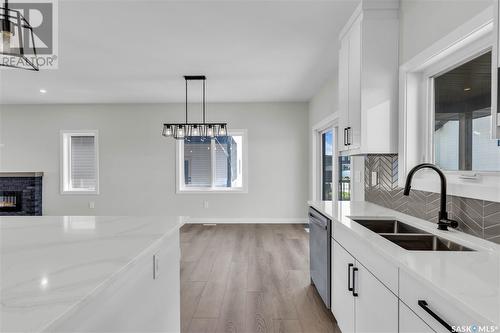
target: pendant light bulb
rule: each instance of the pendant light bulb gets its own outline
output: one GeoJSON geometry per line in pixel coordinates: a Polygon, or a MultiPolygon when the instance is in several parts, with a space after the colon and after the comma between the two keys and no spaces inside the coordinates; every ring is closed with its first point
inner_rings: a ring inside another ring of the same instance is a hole
{"type": "Polygon", "coordinates": [[[5,53],[11,53],[11,42],[12,32],[4,29],[3,28],[0,34],[2,40],[0,46],[0,52],[5,53]]]}
{"type": "Polygon", "coordinates": [[[193,125],[191,136],[200,136],[200,134],[199,130],[198,125],[193,125]]]}
{"type": "Polygon", "coordinates": [[[177,129],[177,133],[176,137],[179,139],[184,139],[185,135],[184,126],[180,125],[179,125],[177,129]]]}
{"type": "Polygon", "coordinates": [[[226,125],[221,125],[219,131],[219,135],[222,136],[226,136],[227,134],[226,125]]]}
{"type": "Polygon", "coordinates": [[[163,135],[165,137],[171,137],[173,134],[172,130],[171,125],[165,125],[163,128],[162,136],[163,135]]]}
{"type": "Polygon", "coordinates": [[[213,126],[212,125],[208,125],[207,128],[206,132],[206,136],[211,138],[215,136],[214,135],[213,126]]]}

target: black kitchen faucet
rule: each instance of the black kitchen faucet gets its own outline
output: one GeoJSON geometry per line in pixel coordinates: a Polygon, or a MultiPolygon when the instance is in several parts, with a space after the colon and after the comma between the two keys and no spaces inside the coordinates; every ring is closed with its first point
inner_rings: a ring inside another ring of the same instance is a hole
{"type": "Polygon", "coordinates": [[[440,178],[441,183],[440,204],[440,209],[438,217],[438,230],[448,230],[448,227],[457,228],[458,226],[458,222],[448,218],[448,214],[446,210],[446,204],[447,184],[445,176],[439,168],[433,164],[427,163],[423,163],[416,166],[410,170],[407,177],[403,195],[409,196],[410,191],[411,187],[411,182],[414,174],[419,170],[423,168],[429,168],[437,172],[440,178]]]}

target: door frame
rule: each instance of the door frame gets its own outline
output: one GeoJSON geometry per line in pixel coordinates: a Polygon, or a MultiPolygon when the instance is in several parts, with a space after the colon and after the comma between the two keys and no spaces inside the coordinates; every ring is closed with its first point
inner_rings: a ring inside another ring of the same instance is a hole
{"type": "Polygon", "coordinates": [[[322,201],[322,172],[321,168],[322,164],[322,160],[321,145],[322,147],[321,135],[327,130],[331,129],[333,134],[332,157],[332,200],[337,198],[338,194],[338,190],[336,185],[338,181],[337,172],[338,166],[336,162],[338,157],[338,147],[337,143],[338,137],[338,112],[334,112],[312,126],[311,134],[312,150],[311,170],[312,172],[312,200],[317,201],[322,201]]]}

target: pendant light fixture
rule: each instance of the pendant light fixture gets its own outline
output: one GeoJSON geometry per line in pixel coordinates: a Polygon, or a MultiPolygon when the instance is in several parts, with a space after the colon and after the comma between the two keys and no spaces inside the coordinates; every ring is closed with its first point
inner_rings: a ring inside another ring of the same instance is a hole
{"type": "Polygon", "coordinates": [[[20,12],[9,8],[8,0],[4,0],[4,6],[0,8],[0,66],[24,69],[29,70],[38,71],[39,69],[36,63],[37,58],[34,38],[33,29],[29,23],[20,12]],[[26,56],[24,47],[26,46],[31,47],[32,53],[32,61],[26,56]]]}
{"type": "Polygon", "coordinates": [[[205,88],[206,76],[184,76],[185,82],[185,91],[186,95],[185,104],[185,123],[164,123],[162,134],[165,137],[173,137],[174,139],[183,140],[190,137],[203,137],[214,138],[220,136],[227,136],[227,123],[220,123],[222,122],[214,123],[206,122],[206,97],[205,88]],[[203,81],[202,90],[203,88],[202,107],[203,121],[199,123],[188,122],[188,81],[203,81]]]}

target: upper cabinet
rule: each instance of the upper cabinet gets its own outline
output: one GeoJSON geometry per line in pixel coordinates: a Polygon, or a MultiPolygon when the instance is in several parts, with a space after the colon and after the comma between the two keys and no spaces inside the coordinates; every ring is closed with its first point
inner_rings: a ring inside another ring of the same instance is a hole
{"type": "Polygon", "coordinates": [[[500,114],[499,110],[500,100],[499,86],[500,72],[500,54],[499,50],[500,46],[500,0],[495,0],[493,8],[494,8],[494,32],[492,56],[492,84],[491,88],[492,96],[491,105],[492,121],[492,129],[491,138],[500,140],[500,114]]]}
{"type": "Polygon", "coordinates": [[[397,153],[398,127],[398,52],[399,22],[398,18],[399,6],[399,1],[382,1],[364,0],[358,7],[340,34],[339,72],[339,150],[345,154],[351,155],[375,153],[397,153]]]}

